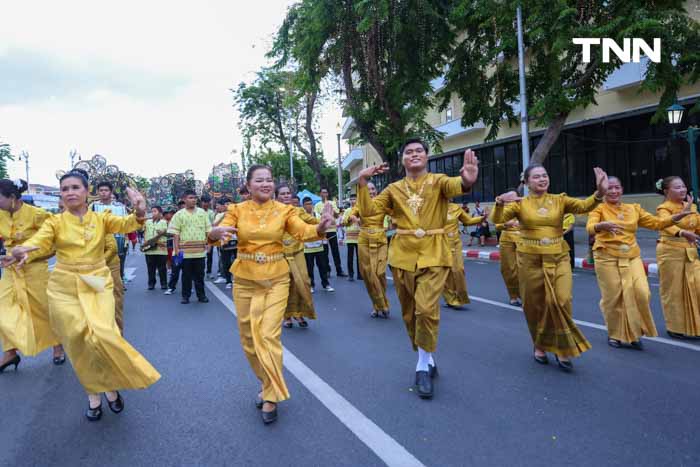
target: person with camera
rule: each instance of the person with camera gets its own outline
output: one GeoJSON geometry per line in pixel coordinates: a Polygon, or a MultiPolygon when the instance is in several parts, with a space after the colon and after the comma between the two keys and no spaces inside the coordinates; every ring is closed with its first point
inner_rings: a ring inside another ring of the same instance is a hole
{"type": "Polygon", "coordinates": [[[145,255],[148,274],[148,290],[154,290],[156,282],[156,270],[158,273],[160,284],[162,290],[167,290],[168,286],[167,281],[167,241],[166,237],[167,233],[168,225],[163,216],[163,211],[161,206],[155,206],[151,208],[152,218],[146,221],[144,228],[144,243],[141,248],[145,255]]]}

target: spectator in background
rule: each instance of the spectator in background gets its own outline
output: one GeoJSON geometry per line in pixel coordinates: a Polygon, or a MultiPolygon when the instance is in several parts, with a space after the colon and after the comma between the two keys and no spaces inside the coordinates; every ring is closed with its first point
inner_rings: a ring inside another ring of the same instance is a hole
{"type": "Polygon", "coordinates": [[[563,235],[564,239],[568,244],[570,249],[569,253],[570,257],[570,260],[572,271],[575,267],[574,234],[575,216],[570,213],[566,213],[563,219],[563,235]]]}

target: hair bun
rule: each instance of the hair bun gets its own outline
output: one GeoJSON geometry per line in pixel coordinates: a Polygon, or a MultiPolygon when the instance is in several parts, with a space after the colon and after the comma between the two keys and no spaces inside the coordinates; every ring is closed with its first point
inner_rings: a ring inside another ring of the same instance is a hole
{"type": "Polygon", "coordinates": [[[12,182],[20,195],[28,190],[28,183],[24,180],[18,178],[13,180],[12,181],[12,182]]]}
{"type": "Polygon", "coordinates": [[[83,169],[79,168],[74,168],[72,169],[71,169],[70,173],[77,173],[81,175],[87,180],[89,180],[89,175],[87,171],[83,169]]]}

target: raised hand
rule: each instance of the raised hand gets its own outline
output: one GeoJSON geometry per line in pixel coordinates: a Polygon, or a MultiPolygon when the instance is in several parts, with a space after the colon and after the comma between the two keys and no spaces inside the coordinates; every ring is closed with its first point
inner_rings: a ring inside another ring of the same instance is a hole
{"type": "Polygon", "coordinates": [[[594,172],[596,179],[596,197],[600,198],[604,197],[607,192],[608,188],[608,178],[607,173],[600,168],[595,166],[594,172]]]}
{"type": "Polygon", "coordinates": [[[595,224],[594,228],[596,232],[606,231],[611,233],[615,235],[622,232],[622,228],[617,224],[613,222],[607,221],[603,221],[595,224]]]}
{"type": "Polygon", "coordinates": [[[462,179],[463,188],[469,188],[477,181],[479,170],[479,161],[472,149],[467,149],[464,154],[463,166],[460,170],[460,175],[462,179]]]}
{"type": "Polygon", "coordinates": [[[212,241],[217,241],[222,240],[226,241],[230,240],[233,234],[237,233],[237,228],[228,226],[221,226],[219,227],[213,227],[209,233],[208,238],[212,241]]]}
{"type": "Polygon", "coordinates": [[[335,221],[334,216],[334,212],[332,204],[330,202],[326,202],[324,205],[320,220],[317,226],[317,232],[320,236],[324,234],[328,228],[332,227],[335,221]]]}
{"type": "Polygon", "coordinates": [[[682,212],[672,216],[672,220],[675,222],[678,222],[688,215],[693,214],[692,208],[693,204],[693,199],[690,194],[688,194],[683,205],[684,208],[682,212]]]}
{"type": "Polygon", "coordinates": [[[12,263],[16,262],[16,267],[21,268],[25,264],[28,259],[30,252],[35,251],[39,249],[38,247],[31,247],[17,246],[12,249],[12,257],[16,260],[12,263]]]}
{"type": "Polygon", "coordinates": [[[17,262],[17,259],[10,255],[3,255],[1,256],[0,257],[0,267],[5,268],[7,268],[13,264],[17,262]]]}
{"type": "Polygon", "coordinates": [[[523,198],[519,196],[516,191],[511,191],[500,195],[496,197],[495,202],[499,205],[506,204],[512,202],[520,202],[523,198]]]}
{"type": "Polygon", "coordinates": [[[141,218],[145,217],[146,211],[146,202],[143,196],[140,192],[129,187],[127,187],[126,190],[127,195],[134,209],[136,215],[141,218]]]}
{"type": "Polygon", "coordinates": [[[682,230],[679,235],[686,239],[689,243],[693,244],[697,244],[700,239],[698,235],[693,232],[682,230]]]}
{"type": "Polygon", "coordinates": [[[390,170],[390,166],[386,163],[382,163],[381,165],[377,165],[365,168],[359,173],[358,177],[358,182],[361,186],[365,186],[369,178],[373,176],[382,174],[390,170]]]}

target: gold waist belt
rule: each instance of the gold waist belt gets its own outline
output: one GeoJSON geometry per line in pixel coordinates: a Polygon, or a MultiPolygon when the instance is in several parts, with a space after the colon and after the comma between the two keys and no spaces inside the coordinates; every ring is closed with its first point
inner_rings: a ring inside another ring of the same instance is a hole
{"type": "Polygon", "coordinates": [[[558,244],[563,241],[563,237],[559,237],[551,238],[545,237],[541,239],[536,239],[520,238],[520,242],[527,245],[544,246],[548,246],[558,244]]]}
{"type": "Polygon", "coordinates": [[[694,245],[689,242],[684,238],[674,237],[664,235],[660,237],[660,242],[672,246],[682,248],[694,248],[694,245]]]}
{"type": "Polygon", "coordinates": [[[361,231],[369,234],[373,234],[377,233],[384,232],[384,229],[380,228],[371,228],[363,227],[362,226],[361,231]]]}
{"type": "Polygon", "coordinates": [[[238,259],[252,261],[254,261],[259,264],[264,264],[284,260],[286,256],[282,253],[278,253],[269,255],[261,252],[257,252],[253,254],[247,253],[238,253],[238,259]]]}
{"type": "Polygon", "coordinates": [[[83,263],[70,263],[56,262],[55,269],[71,272],[78,272],[93,271],[101,268],[106,267],[106,262],[103,260],[96,263],[91,264],[83,263]]]}
{"type": "Polygon", "coordinates": [[[422,238],[427,235],[439,235],[445,233],[445,228],[437,229],[427,230],[419,229],[414,230],[398,229],[396,231],[396,235],[412,235],[418,238],[422,238]]]}

